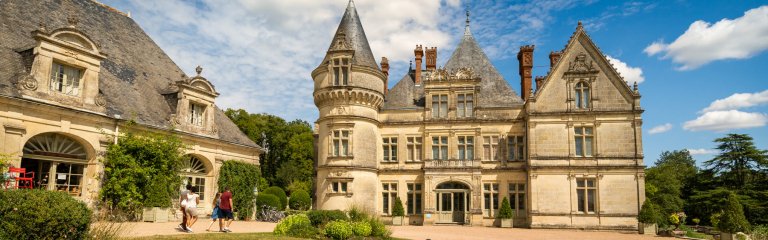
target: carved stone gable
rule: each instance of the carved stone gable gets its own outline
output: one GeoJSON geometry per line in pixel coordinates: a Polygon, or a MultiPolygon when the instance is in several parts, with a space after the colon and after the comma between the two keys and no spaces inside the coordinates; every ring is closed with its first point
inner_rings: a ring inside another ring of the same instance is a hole
{"type": "Polygon", "coordinates": [[[597,73],[598,71],[594,66],[594,62],[590,60],[591,61],[586,61],[587,55],[584,53],[579,53],[573,61],[569,63],[569,67],[567,73],[575,73],[579,74],[588,73],[597,73]]]}
{"type": "Polygon", "coordinates": [[[339,31],[339,32],[334,38],[333,42],[333,46],[331,47],[331,51],[338,51],[351,50],[351,48],[347,42],[346,36],[344,32],[343,31],[339,31]]]}

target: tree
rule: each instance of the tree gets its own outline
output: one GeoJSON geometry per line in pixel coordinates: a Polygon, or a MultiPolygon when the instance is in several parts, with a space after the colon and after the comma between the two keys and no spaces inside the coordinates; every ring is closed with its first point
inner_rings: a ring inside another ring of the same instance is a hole
{"type": "Polygon", "coordinates": [[[647,199],[646,199],[637,217],[639,222],[649,224],[655,224],[660,221],[659,220],[659,215],[657,207],[654,203],[647,199]]]}
{"type": "Polygon", "coordinates": [[[499,213],[497,216],[498,219],[510,219],[514,217],[509,201],[507,198],[508,197],[504,197],[501,204],[500,208],[499,213]]]}
{"type": "MultiPolygon", "coordinates": [[[[688,189],[687,185],[691,184],[698,171],[695,165],[695,161],[687,150],[679,150],[675,151],[664,151],[656,162],[656,166],[646,169],[646,197],[657,206],[661,216],[669,216],[674,213],[682,211],[685,203],[682,197],[685,197],[684,190],[688,189]]],[[[669,225],[669,219],[665,218],[660,218],[658,224],[663,227],[669,225]]]]}
{"type": "Polygon", "coordinates": [[[399,197],[396,197],[393,209],[392,210],[392,216],[403,216],[405,215],[404,210],[404,206],[403,208],[402,202],[399,197]]]}
{"type": "Polygon", "coordinates": [[[719,218],[718,229],[724,232],[731,233],[742,232],[746,232],[749,230],[750,226],[744,215],[743,208],[739,202],[738,198],[735,193],[730,193],[727,198],[727,204],[719,218]]]}
{"type": "Polygon", "coordinates": [[[718,144],[717,149],[721,151],[716,157],[705,162],[705,165],[712,171],[720,175],[731,188],[742,189],[747,188],[753,178],[760,170],[764,170],[768,165],[768,151],[757,149],[754,145],[752,137],[746,134],[728,134],[726,137],[718,138],[714,141],[718,144]]]}

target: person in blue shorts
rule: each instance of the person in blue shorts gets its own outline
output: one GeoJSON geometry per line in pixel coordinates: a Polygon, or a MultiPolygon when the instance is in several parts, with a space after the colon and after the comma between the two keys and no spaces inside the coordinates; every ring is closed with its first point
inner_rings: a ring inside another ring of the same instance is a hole
{"type": "Polygon", "coordinates": [[[206,230],[206,231],[210,231],[210,229],[215,222],[219,219],[220,209],[219,211],[219,206],[221,202],[220,196],[221,198],[221,192],[217,192],[215,198],[213,202],[213,209],[211,215],[212,222],[211,222],[206,230]]]}

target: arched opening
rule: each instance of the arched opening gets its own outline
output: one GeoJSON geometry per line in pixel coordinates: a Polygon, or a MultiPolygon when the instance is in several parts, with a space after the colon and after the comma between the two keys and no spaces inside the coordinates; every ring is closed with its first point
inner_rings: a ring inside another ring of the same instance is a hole
{"type": "Polygon", "coordinates": [[[200,199],[201,201],[205,200],[206,193],[205,191],[206,181],[207,177],[210,172],[210,169],[206,163],[204,158],[194,155],[188,155],[182,160],[182,164],[180,168],[180,173],[179,173],[182,178],[182,184],[180,187],[181,190],[185,190],[187,184],[192,185],[192,191],[200,195],[200,199]]]}
{"type": "Polygon", "coordinates": [[[470,187],[464,183],[453,181],[445,182],[438,185],[435,190],[436,194],[435,196],[437,219],[437,223],[457,223],[462,224],[468,222],[466,218],[470,215],[468,213],[470,206],[470,187]]]}
{"type": "Polygon", "coordinates": [[[31,138],[24,144],[21,165],[28,172],[34,172],[34,188],[66,192],[73,196],[81,196],[84,182],[84,178],[88,161],[88,155],[86,146],[74,139],[65,135],[56,133],[42,133],[31,138]]]}

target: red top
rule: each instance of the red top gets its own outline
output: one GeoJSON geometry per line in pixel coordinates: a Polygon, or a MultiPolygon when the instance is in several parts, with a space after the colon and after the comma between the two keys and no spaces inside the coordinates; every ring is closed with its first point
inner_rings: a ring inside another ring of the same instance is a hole
{"type": "Polygon", "coordinates": [[[220,209],[231,210],[232,208],[230,201],[232,198],[232,193],[230,192],[223,192],[220,198],[221,200],[221,202],[219,206],[220,209]]]}

